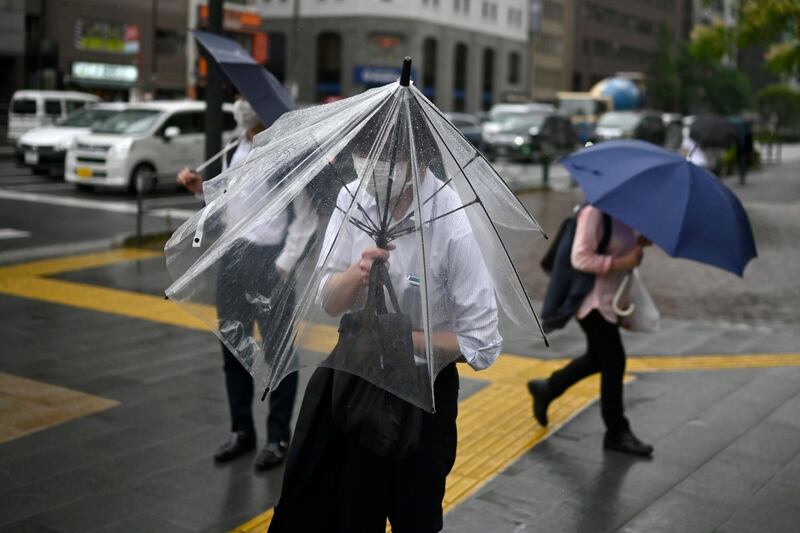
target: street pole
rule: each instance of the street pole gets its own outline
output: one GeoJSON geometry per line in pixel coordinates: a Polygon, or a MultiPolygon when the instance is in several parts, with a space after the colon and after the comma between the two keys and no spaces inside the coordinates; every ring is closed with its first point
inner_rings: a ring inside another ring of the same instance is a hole
{"type": "MultiPolygon", "coordinates": [[[[222,143],[222,76],[215,62],[207,58],[208,67],[206,80],[205,95],[206,108],[205,113],[205,159],[208,159],[220,151],[222,143]]],[[[207,29],[210,33],[222,35],[223,5],[222,0],[208,0],[208,25],[207,29]]],[[[221,171],[220,162],[216,161],[209,166],[205,176],[210,177],[216,176],[221,171]]]]}

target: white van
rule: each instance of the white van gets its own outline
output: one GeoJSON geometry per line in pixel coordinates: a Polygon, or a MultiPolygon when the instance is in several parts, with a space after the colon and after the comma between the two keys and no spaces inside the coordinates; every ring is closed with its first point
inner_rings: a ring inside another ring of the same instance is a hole
{"type": "Polygon", "coordinates": [[[59,176],[63,176],[66,152],[77,137],[89,133],[91,127],[106,120],[116,113],[125,109],[128,104],[120,103],[95,103],[87,106],[72,113],[65,118],[50,126],[44,126],[31,129],[21,136],[17,145],[17,150],[23,155],[22,160],[24,164],[30,167],[37,173],[51,173],[59,176]]]}
{"type": "MultiPolygon", "coordinates": [[[[152,187],[159,181],[173,184],[178,171],[185,166],[194,167],[203,162],[205,138],[204,118],[205,102],[186,101],[156,101],[130,105],[104,122],[92,128],[90,134],[79,137],[67,152],[65,174],[66,181],[74,183],[80,188],[98,187],[135,190],[138,179],[143,178],[152,187]]],[[[235,134],[235,122],[230,104],[224,104],[223,109],[223,141],[228,142],[235,134]]]]}
{"type": "Polygon", "coordinates": [[[33,128],[52,124],[78,109],[90,103],[99,101],[98,97],[92,94],[68,91],[20,90],[14,93],[9,105],[8,124],[8,143],[15,145],[20,137],[27,131],[33,128]]]}

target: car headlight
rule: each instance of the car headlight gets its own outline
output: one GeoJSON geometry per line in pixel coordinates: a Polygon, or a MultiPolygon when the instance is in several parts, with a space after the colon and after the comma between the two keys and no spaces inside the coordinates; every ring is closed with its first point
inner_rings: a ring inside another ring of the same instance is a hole
{"type": "Polygon", "coordinates": [[[514,139],[514,144],[517,146],[522,146],[525,144],[525,140],[524,137],[520,136],[516,136],[514,139]]]}
{"type": "Polygon", "coordinates": [[[126,156],[130,149],[131,148],[132,140],[128,139],[130,140],[123,141],[113,144],[109,150],[109,155],[111,156],[122,157],[126,156]]]}

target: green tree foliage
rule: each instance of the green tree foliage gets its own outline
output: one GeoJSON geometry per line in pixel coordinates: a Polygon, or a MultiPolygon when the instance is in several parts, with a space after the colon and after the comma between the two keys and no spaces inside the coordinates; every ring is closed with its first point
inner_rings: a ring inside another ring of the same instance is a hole
{"type": "Polygon", "coordinates": [[[695,31],[691,42],[676,44],[668,27],[661,26],[657,38],[658,45],[648,70],[648,97],[650,106],[666,111],[676,111],[684,113],[711,112],[722,114],[735,114],[751,105],[751,93],[748,80],[742,73],[723,63],[723,58],[730,57],[733,47],[732,35],[723,27],[717,26],[702,27],[695,31]]]}
{"type": "Polygon", "coordinates": [[[800,0],[741,0],[739,24],[736,30],[738,43],[742,46],[747,46],[757,44],[764,44],[768,45],[765,57],[768,67],[778,74],[795,77],[800,75],[800,0]]]}
{"type": "Polygon", "coordinates": [[[756,96],[756,104],[761,115],[767,118],[775,118],[777,127],[782,128],[786,126],[796,126],[800,125],[800,91],[784,84],[774,84],[761,89],[756,96]]]}

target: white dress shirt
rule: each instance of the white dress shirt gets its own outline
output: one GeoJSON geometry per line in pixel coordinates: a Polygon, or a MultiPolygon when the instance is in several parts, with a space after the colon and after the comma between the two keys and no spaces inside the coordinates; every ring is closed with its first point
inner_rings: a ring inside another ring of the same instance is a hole
{"type": "MultiPolygon", "coordinates": [[[[302,191],[293,201],[294,217],[290,224],[288,208],[265,223],[251,229],[243,238],[258,245],[279,245],[285,239],[285,244],[275,263],[278,268],[288,273],[293,269],[318,226],[318,216],[306,192],[302,191]]],[[[243,133],[239,139],[239,143],[232,156],[229,165],[227,157],[223,157],[223,171],[240,165],[244,163],[252,147],[252,141],[243,133]]],[[[232,202],[227,208],[236,212],[241,212],[245,207],[241,202],[232,202]]]]}
{"type": "MultiPolygon", "coordinates": [[[[502,342],[498,329],[498,318],[494,287],[464,211],[459,210],[425,225],[423,232],[429,312],[430,331],[453,331],[457,337],[461,353],[472,368],[479,370],[486,368],[494,362],[500,353],[502,342]]],[[[334,273],[341,272],[360,259],[362,251],[376,246],[372,238],[349,221],[336,238],[352,200],[349,192],[343,186],[336,201],[338,209],[334,210],[327,228],[318,266],[323,269],[322,288],[334,273]],[[335,248],[329,253],[335,240],[335,248]]],[[[402,312],[410,315],[413,329],[422,330],[422,264],[419,254],[419,235],[416,231],[392,241],[396,248],[390,252],[389,273],[402,312]]],[[[425,222],[459,207],[463,204],[454,190],[446,186],[422,207],[425,222]]],[[[425,201],[443,184],[428,170],[420,188],[420,201],[425,201]]],[[[362,189],[356,198],[372,220],[378,221],[378,209],[375,198],[362,189]]],[[[365,223],[366,216],[353,205],[350,218],[365,223]]],[[[366,300],[366,288],[353,306],[361,308],[366,300]]],[[[347,185],[350,191],[356,191],[357,181],[347,185]]],[[[417,203],[414,199],[408,209],[414,211],[417,203]]],[[[317,303],[322,304],[322,289],[317,303]]]]}

